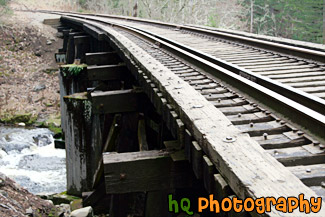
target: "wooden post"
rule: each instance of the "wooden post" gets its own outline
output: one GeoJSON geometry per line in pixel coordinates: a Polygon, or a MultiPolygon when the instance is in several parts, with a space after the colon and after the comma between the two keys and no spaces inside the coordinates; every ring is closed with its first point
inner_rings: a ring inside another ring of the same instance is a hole
{"type": "Polygon", "coordinates": [[[75,94],[64,97],[64,101],[67,108],[67,112],[65,118],[67,119],[66,124],[65,140],[66,142],[67,178],[67,190],[68,194],[80,196],[83,192],[92,190],[93,178],[95,172],[97,168],[97,163],[100,159],[101,155],[102,139],[101,121],[104,119],[99,115],[94,115],[92,112],[92,106],[85,93],[81,94],[75,94]]]}
{"type": "Polygon", "coordinates": [[[76,48],[76,59],[80,59],[81,64],[82,63],[85,63],[85,55],[88,51],[89,52],[90,47],[89,45],[90,41],[90,37],[88,36],[74,36],[74,41],[76,48]]]}

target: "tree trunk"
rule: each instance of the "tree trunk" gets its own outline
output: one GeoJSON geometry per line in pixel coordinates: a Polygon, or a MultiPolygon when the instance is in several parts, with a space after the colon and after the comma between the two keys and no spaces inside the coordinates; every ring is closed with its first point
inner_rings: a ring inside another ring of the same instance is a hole
{"type": "Polygon", "coordinates": [[[323,44],[325,44],[325,0],[323,0],[323,44]]]}
{"type": "Polygon", "coordinates": [[[253,8],[254,2],[255,1],[251,0],[251,7],[250,12],[251,10],[251,14],[250,19],[251,17],[250,22],[250,31],[252,34],[253,30],[253,12],[254,14],[253,8]]]}

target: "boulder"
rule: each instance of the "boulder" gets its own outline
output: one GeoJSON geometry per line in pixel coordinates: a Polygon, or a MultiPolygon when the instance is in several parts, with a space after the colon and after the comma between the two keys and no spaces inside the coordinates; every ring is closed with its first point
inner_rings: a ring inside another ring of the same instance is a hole
{"type": "Polygon", "coordinates": [[[57,212],[57,216],[69,216],[70,212],[70,206],[67,204],[59,204],[61,205],[56,205],[57,212]]]}
{"type": "Polygon", "coordinates": [[[20,122],[22,123],[18,123],[18,127],[19,126],[25,127],[26,125],[27,124],[20,122]]]}
{"type": "Polygon", "coordinates": [[[91,206],[87,206],[89,207],[85,207],[80,209],[75,210],[71,213],[70,217],[91,217],[95,216],[93,214],[93,210],[91,206]]]}
{"type": "Polygon", "coordinates": [[[44,84],[38,84],[40,85],[36,85],[33,89],[34,92],[37,92],[41,90],[46,89],[46,85],[44,84]]]}

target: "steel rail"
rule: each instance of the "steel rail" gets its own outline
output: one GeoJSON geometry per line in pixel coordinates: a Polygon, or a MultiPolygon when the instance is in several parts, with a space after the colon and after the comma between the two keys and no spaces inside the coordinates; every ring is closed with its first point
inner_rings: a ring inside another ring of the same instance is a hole
{"type": "Polygon", "coordinates": [[[139,18],[123,16],[103,14],[82,13],[72,12],[65,12],[61,11],[61,13],[70,13],[82,15],[87,15],[117,19],[129,21],[134,21],[146,24],[152,24],[159,25],[167,27],[180,29],[194,32],[225,39],[259,48],[273,51],[283,53],[289,55],[295,56],[314,61],[318,61],[325,64],[325,49],[316,48],[304,45],[289,43],[282,42],[278,41],[272,41],[268,39],[263,39],[245,35],[238,33],[230,33],[225,31],[196,26],[194,25],[186,25],[176,24],[158,21],[139,18]]]}
{"type": "Polygon", "coordinates": [[[190,52],[151,35],[132,27],[111,22],[100,20],[97,18],[90,18],[80,17],[80,15],[70,15],[67,17],[63,17],[63,19],[70,17],[75,17],[93,21],[114,26],[134,34],[147,41],[158,44],[161,48],[166,50],[200,68],[212,75],[235,87],[241,91],[249,95],[253,98],[264,104],[283,115],[294,122],[298,124],[322,139],[325,140],[325,116],[313,110],[271,90],[234,73],[211,62],[193,53],[190,52]]]}
{"type": "MultiPolygon", "coordinates": [[[[178,47],[182,49],[192,53],[198,56],[230,71],[248,79],[288,98],[320,113],[325,115],[325,100],[307,93],[305,92],[266,77],[250,71],[242,67],[240,67],[213,56],[179,43],[175,41],[158,35],[146,30],[140,29],[135,27],[131,27],[133,28],[153,36],[168,43],[178,47]]],[[[51,11],[51,13],[66,14],[73,14],[77,17],[87,19],[85,16],[104,17],[113,18],[122,16],[116,16],[97,14],[83,14],[72,12],[73,13],[51,11]]],[[[170,26],[177,27],[177,25],[173,24],[165,23],[157,21],[149,21],[136,18],[131,20],[134,20],[143,22],[170,26]]],[[[324,56],[323,58],[325,62],[325,52],[318,52],[316,53],[320,53],[324,56]]],[[[270,46],[276,46],[276,43],[266,42],[264,43],[271,43],[270,46]]],[[[47,13],[49,11],[41,11],[47,13]]],[[[185,27],[189,28],[193,29],[193,27],[185,27]]],[[[123,18],[127,20],[124,16],[123,18]]]]}
{"type": "Polygon", "coordinates": [[[325,52],[325,45],[321,44],[317,44],[310,42],[300,41],[292,39],[277,37],[273,36],[261,35],[253,33],[250,33],[242,31],[233,30],[221,29],[207,26],[197,25],[187,24],[183,24],[186,26],[193,27],[201,29],[209,30],[213,31],[217,33],[226,33],[232,35],[236,35],[254,39],[265,41],[272,42],[280,44],[293,46],[296,47],[303,48],[316,51],[325,52]]]}

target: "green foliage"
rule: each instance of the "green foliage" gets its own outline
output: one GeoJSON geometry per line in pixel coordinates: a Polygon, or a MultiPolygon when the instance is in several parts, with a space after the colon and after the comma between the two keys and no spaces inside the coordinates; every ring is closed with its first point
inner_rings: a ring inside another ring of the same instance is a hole
{"type": "Polygon", "coordinates": [[[87,67],[87,65],[83,64],[80,65],[76,64],[68,64],[70,65],[66,65],[62,66],[62,71],[64,76],[70,76],[74,77],[78,76],[85,67],[87,67]]]}
{"type": "Polygon", "coordinates": [[[215,17],[217,17],[213,15],[209,15],[208,20],[208,26],[213,27],[217,27],[217,22],[215,17]]]}
{"type": "Polygon", "coordinates": [[[28,126],[32,125],[36,122],[37,118],[37,116],[35,116],[29,113],[19,114],[10,114],[9,113],[2,115],[0,118],[0,123],[11,124],[24,123],[28,126]]]}
{"type": "Polygon", "coordinates": [[[72,67],[71,68],[70,66],[68,70],[70,74],[75,76],[80,75],[78,74],[82,71],[83,67],[78,65],[72,67]]]}
{"type": "Polygon", "coordinates": [[[78,1],[80,5],[81,6],[83,7],[86,6],[86,4],[87,0],[80,0],[78,1]]]}
{"type": "Polygon", "coordinates": [[[12,10],[10,10],[10,8],[6,5],[8,4],[10,0],[0,0],[0,17],[6,14],[6,15],[11,14],[12,14],[12,10]]]}
{"type": "MultiPolygon", "coordinates": [[[[301,0],[254,0],[254,11],[253,15],[254,19],[253,26],[253,32],[275,36],[289,38],[299,40],[321,43],[322,39],[323,12],[323,0],[307,0],[309,1],[301,0]]],[[[246,19],[250,19],[251,14],[250,5],[251,0],[245,0],[247,10],[246,19]]]]}
{"type": "Polygon", "coordinates": [[[10,0],[0,0],[0,6],[4,7],[5,6],[6,6],[9,1],[10,0]]]}
{"type": "Polygon", "coordinates": [[[118,8],[119,6],[119,0],[112,0],[113,4],[113,8],[118,8]]]}

